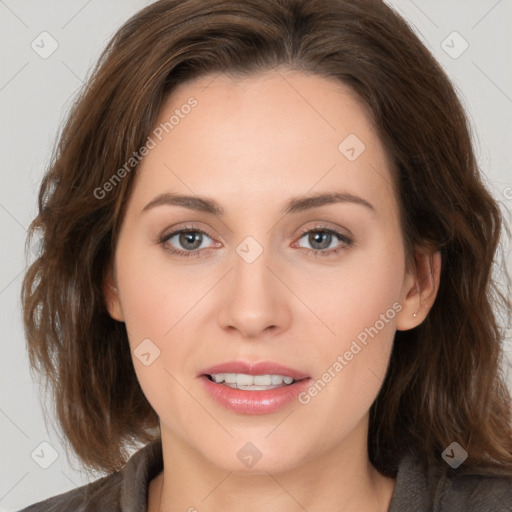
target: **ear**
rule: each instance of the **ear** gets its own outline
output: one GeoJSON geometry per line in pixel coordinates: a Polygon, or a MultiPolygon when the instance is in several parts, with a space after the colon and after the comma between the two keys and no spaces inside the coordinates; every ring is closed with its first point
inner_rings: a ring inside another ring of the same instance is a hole
{"type": "Polygon", "coordinates": [[[415,250],[415,268],[406,273],[402,293],[402,309],[397,316],[397,330],[409,330],[421,324],[428,314],[436,298],[439,287],[441,268],[441,255],[439,251],[433,253],[415,250]]]}
{"type": "Polygon", "coordinates": [[[117,321],[124,322],[124,315],[121,306],[119,295],[119,291],[117,287],[113,269],[111,264],[105,275],[103,282],[103,292],[107,309],[111,317],[117,321]]]}

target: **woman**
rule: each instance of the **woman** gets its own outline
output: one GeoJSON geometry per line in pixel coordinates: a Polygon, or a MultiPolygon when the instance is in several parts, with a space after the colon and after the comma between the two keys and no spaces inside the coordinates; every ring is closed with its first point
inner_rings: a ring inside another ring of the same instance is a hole
{"type": "Polygon", "coordinates": [[[54,389],[56,412],[65,438],[87,467],[111,473],[98,481],[24,510],[113,510],[150,511],[191,510],[506,511],[512,502],[511,400],[499,370],[502,355],[496,307],[510,308],[510,301],[496,288],[491,272],[502,224],[499,208],[483,185],[474,156],[465,115],[448,78],[404,21],[384,3],[368,0],[265,0],[235,1],[161,0],[145,8],[120,29],[108,46],[70,116],[41,189],[38,213],[30,232],[42,231],[42,253],[25,276],[23,296],[30,359],[54,389]],[[139,443],[145,444],[127,463],[129,450],[139,443]]]}

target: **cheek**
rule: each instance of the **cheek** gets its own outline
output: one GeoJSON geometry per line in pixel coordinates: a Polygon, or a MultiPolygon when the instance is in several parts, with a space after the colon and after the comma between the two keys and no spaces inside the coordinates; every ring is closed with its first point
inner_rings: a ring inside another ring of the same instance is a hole
{"type": "Polygon", "coordinates": [[[126,248],[120,243],[116,269],[122,307],[136,374],[144,393],[156,411],[162,414],[162,404],[183,402],[183,411],[187,412],[190,408],[190,396],[182,390],[178,382],[183,380],[181,374],[185,373],[189,378],[191,370],[187,365],[191,349],[190,338],[202,312],[199,303],[218,278],[210,272],[197,273],[191,266],[181,268],[169,261],[165,254],[159,254],[155,251],[138,252],[136,248],[126,248]]]}
{"type": "Polygon", "coordinates": [[[208,288],[209,279],[203,279],[195,275],[191,266],[187,268],[181,268],[167,259],[164,254],[157,251],[147,251],[138,253],[135,249],[129,252],[125,252],[117,261],[117,274],[125,323],[131,340],[135,341],[140,338],[154,338],[162,341],[169,337],[174,327],[181,322],[193,305],[197,303],[208,288]]]}
{"type": "Polygon", "coordinates": [[[320,416],[325,412],[323,408],[331,408],[333,416],[345,417],[347,413],[354,414],[354,421],[367,411],[376,397],[386,373],[396,328],[396,316],[402,307],[400,303],[404,268],[404,263],[397,254],[380,248],[376,251],[359,252],[356,257],[346,258],[338,273],[332,273],[329,280],[325,279],[322,293],[309,294],[308,300],[315,305],[323,324],[321,337],[317,335],[317,342],[312,352],[317,372],[315,382],[303,399],[303,403],[309,402],[320,416]]]}
{"type": "Polygon", "coordinates": [[[332,348],[341,349],[361,334],[360,338],[364,339],[364,333],[376,325],[386,338],[393,335],[396,313],[401,309],[400,302],[404,273],[404,263],[397,253],[385,250],[376,244],[374,250],[355,252],[342,261],[337,269],[333,267],[321,275],[315,275],[313,281],[306,280],[297,291],[298,296],[305,297],[322,324],[320,328],[325,335],[324,339],[333,341],[332,348]]]}
{"type": "Polygon", "coordinates": [[[207,290],[206,283],[202,286],[189,275],[180,272],[169,263],[147,253],[144,258],[140,258],[135,250],[131,253],[126,253],[118,260],[117,275],[124,317],[135,371],[142,390],[155,411],[167,424],[176,424],[193,421],[197,413],[191,405],[190,395],[183,389],[183,373],[187,373],[186,366],[188,341],[187,334],[190,338],[190,323],[194,317],[193,306],[207,290]]]}

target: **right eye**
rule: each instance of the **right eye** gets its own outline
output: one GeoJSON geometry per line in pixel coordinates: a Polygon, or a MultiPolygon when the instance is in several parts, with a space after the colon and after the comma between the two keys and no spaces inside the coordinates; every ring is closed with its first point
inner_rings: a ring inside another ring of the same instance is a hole
{"type": "Polygon", "coordinates": [[[175,231],[162,237],[159,241],[163,248],[168,251],[179,256],[188,257],[192,256],[196,257],[201,255],[203,251],[207,246],[202,247],[205,237],[211,239],[207,233],[199,229],[185,228],[175,231]],[[181,247],[176,248],[176,244],[181,247]]]}

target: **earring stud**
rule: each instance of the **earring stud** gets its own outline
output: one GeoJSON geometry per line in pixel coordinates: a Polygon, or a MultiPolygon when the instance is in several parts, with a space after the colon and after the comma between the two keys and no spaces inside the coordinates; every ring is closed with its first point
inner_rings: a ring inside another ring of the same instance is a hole
{"type": "Polygon", "coordinates": [[[413,317],[417,318],[415,317],[417,317],[417,313],[413,313],[413,317]]]}

